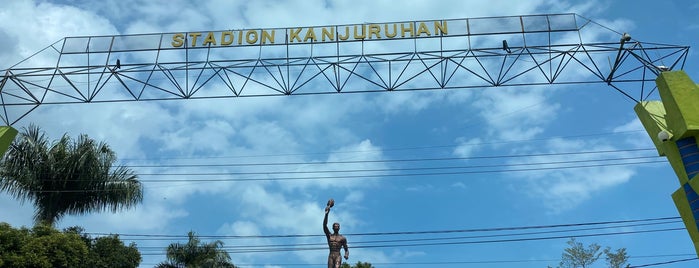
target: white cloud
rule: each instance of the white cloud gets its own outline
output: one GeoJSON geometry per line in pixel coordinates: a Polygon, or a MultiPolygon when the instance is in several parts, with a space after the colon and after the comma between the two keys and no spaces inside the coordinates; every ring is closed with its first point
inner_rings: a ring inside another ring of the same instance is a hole
{"type": "Polygon", "coordinates": [[[360,203],[365,199],[365,195],[363,192],[359,191],[352,191],[345,197],[345,201],[349,203],[360,203]]]}
{"type": "Polygon", "coordinates": [[[462,189],[465,190],[469,188],[462,182],[456,182],[451,185],[451,187],[456,188],[462,189]]]}
{"type": "Polygon", "coordinates": [[[480,115],[487,124],[487,135],[498,140],[506,141],[531,139],[542,133],[545,127],[556,118],[556,113],[560,105],[550,100],[550,96],[553,91],[540,88],[533,88],[525,91],[512,88],[499,88],[485,91],[475,103],[474,106],[480,110],[480,115]]]}
{"type": "MultiPolygon", "coordinates": [[[[630,180],[636,173],[634,166],[618,165],[608,165],[614,162],[610,160],[602,162],[576,162],[556,164],[543,164],[528,166],[526,168],[543,168],[543,170],[526,172],[512,172],[512,177],[526,179],[512,182],[513,188],[543,202],[550,212],[557,213],[569,210],[586,201],[599,192],[624,183],[630,180]],[[554,167],[580,166],[583,165],[596,165],[596,167],[552,170],[548,169],[554,167]]],[[[605,142],[595,141],[569,140],[554,138],[546,143],[546,145],[539,149],[529,151],[527,153],[554,154],[550,156],[531,157],[524,159],[511,161],[512,164],[534,164],[538,163],[594,160],[602,158],[617,158],[635,156],[633,152],[621,152],[610,155],[579,154],[571,155],[556,155],[560,153],[591,151],[610,151],[615,149],[605,142]]]]}
{"type": "Polygon", "coordinates": [[[367,170],[382,170],[388,168],[385,164],[379,161],[383,159],[382,151],[368,140],[364,140],[356,144],[348,145],[335,150],[328,155],[326,159],[320,160],[311,160],[305,165],[299,165],[294,170],[298,172],[307,172],[290,177],[297,178],[319,177],[322,179],[300,180],[289,182],[280,182],[280,185],[287,191],[309,190],[314,191],[320,191],[332,188],[346,190],[376,186],[381,174],[386,174],[386,172],[376,172],[372,171],[362,172],[348,172],[346,171],[367,170]],[[367,178],[357,177],[355,176],[373,176],[367,178]],[[327,163],[329,164],[316,165],[319,163],[327,163]]]}
{"type": "Polygon", "coordinates": [[[0,32],[10,40],[9,44],[13,44],[12,49],[0,52],[1,70],[28,57],[46,46],[67,36],[75,36],[117,34],[117,32],[111,22],[91,11],[77,8],[71,6],[55,4],[46,2],[24,1],[6,2],[0,15],[0,32]]]}
{"type": "Polygon", "coordinates": [[[429,184],[418,184],[416,185],[412,185],[406,188],[405,190],[411,192],[425,192],[430,191],[435,189],[435,187],[433,185],[429,184]]]}
{"type": "Polygon", "coordinates": [[[172,220],[179,218],[185,217],[189,214],[183,209],[170,206],[161,202],[152,199],[147,200],[141,205],[133,209],[118,212],[113,214],[109,212],[99,213],[95,213],[83,216],[69,216],[59,222],[58,226],[68,227],[77,225],[89,227],[88,232],[123,233],[136,232],[140,233],[159,232],[163,230],[163,226],[168,226],[172,220]]]}
{"type": "Polygon", "coordinates": [[[635,117],[626,123],[614,128],[612,132],[619,133],[625,133],[625,138],[624,142],[635,148],[655,148],[652,139],[645,130],[643,126],[638,118],[634,116],[635,117]]]}
{"type": "MultiPolygon", "coordinates": [[[[298,198],[290,199],[279,193],[275,193],[258,185],[253,185],[240,192],[240,202],[246,206],[245,211],[241,211],[241,217],[261,228],[271,233],[304,234],[317,234],[321,230],[321,226],[323,214],[323,204],[319,204],[313,200],[304,199],[300,200],[298,198]]],[[[336,207],[332,210],[331,222],[337,221],[341,222],[343,229],[349,227],[353,226],[353,221],[348,219],[354,217],[346,211],[346,205],[338,202],[336,207]],[[334,211],[340,211],[339,214],[334,211]]],[[[317,263],[317,260],[323,259],[324,251],[306,251],[302,252],[298,252],[297,257],[309,263],[317,263]]],[[[297,243],[323,243],[325,238],[319,237],[314,238],[301,238],[294,240],[297,243]]]]}
{"type": "MultiPolygon", "coordinates": [[[[218,229],[217,233],[223,235],[246,236],[257,236],[262,235],[261,231],[256,222],[241,220],[240,221],[236,221],[231,224],[225,223],[218,229]]],[[[224,246],[239,246],[243,245],[250,246],[259,246],[279,244],[279,241],[274,241],[271,239],[257,238],[259,239],[232,239],[224,241],[224,246]]],[[[247,263],[254,262],[257,254],[253,253],[235,253],[231,255],[235,263],[247,263]]]]}
{"type": "MultiPolygon", "coordinates": [[[[459,145],[453,150],[453,154],[459,157],[468,157],[472,156],[474,152],[478,150],[478,146],[482,143],[482,139],[480,138],[473,138],[466,141],[459,141],[458,143],[459,145]]],[[[462,139],[459,140],[463,140],[463,137],[462,139]]]]}
{"type": "MultiPolygon", "coordinates": [[[[74,136],[84,132],[97,140],[106,140],[126,163],[159,164],[294,162],[307,163],[288,167],[139,168],[138,173],[270,172],[263,175],[222,175],[204,177],[211,179],[259,178],[276,176],[275,172],[290,171],[311,173],[279,176],[298,178],[312,176],[342,177],[348,174],[337,170],[358,169],[387,169],[390,165],[372,161],[385,159],[381,144],[366,134],[375,122],[422,113],[436,106],[463,104],[465,109],[475,108],[484,124],[478,126],[476,135],[491,137],[487,142],[528,139],[540,136],[557,116],[560,107],[549,90],[499,88],[485,91],[459,90],[427,92],[396,92],[377,95],[343,94],[328,96],[164,102],[93,104],[41,107],[24,119],[21,124],[35,123],[47,130],[52,138],[67,132],[74,136]],[[340,162],[349,160],[368,162],[349,164],[315,165],[311,162],[340,162]]],[[[395,1],[317,0],[291,1],[210,1],[202,4],[185,1],[75,1],[79,8],[36,1],[10,1],[0,13],[0,38],[15,41],[1,43],[0,60],[4,67],[25,58],[54,41],[66,36],[273,27],[451,18],[538,13],[542,9],[589,11],[595,5],[589,4],[576,6],[556,1],[493,1],[473,3],[459,0],[436,2],[427,0],[401,4],[395,1]]],[[[382,186],[381,179],[349,179],[300,180],[285,182],[194,182],[146,183],[146,201],[139,208],[114,214],[103,213],[65,218],[60,224],[64,226],[79,224],[91,231],[122,232],[163,232],[176,229],[175,222],[188,220],[201,206],[210,206],[207,202],[225,200],[230,203],[230,213],[211,220],[220,234],[252,235],[273,233],[286,234],[319,234],[322,217],[323,201],[334,196],[338,202],[331,215],[331,221],[341,221],[344,230],[359,230],[370,222],[360,216],[367,189],[382,186]]],[[[629,167],[588,169],[584,172],[562,171],[545,174],[529,173],[519,176],[527,181],[528,193],[550,202],[552,211],[571,208],[600,191],[627,181],[634,172],[629,167]]],[[[352,261],[388,262],[423,255],[420,251],[352,249],[352,261]]],[[[0,199],[0,219],[16,224],[31,224],[31,206],[18,206],[4,195],[0,199]]],[[[543,152],[559,152],[584,148],[612,148],[603,144],[556,140],[550,142],[547,149],[513,148],[520,151],[543,152]]],[[[456,138],[460,144],[452,153],[459,156],[472,156],[484,138],[456,138]]],[[[293,256],[307,263],[318,263],[326,258],[326,251],[298,252],[293,256]]],[[[233,256],[254,263],[268,261],[262,254],[233,256]]],[[[410,192],[435,188],[429,184],[411,186],[399,185],[410,192]]],[[[143,176],[142,179],[198,179],[204,176],[175,177],[143,176]]],[[[323,237],[293,240],[298,243],[324,243],[323,237]]],[[[41,65],[50,66],[56,62],[40,57],[41,65]]],[[[627,26],[622,20],[609,21],[618,28],[627,26]]],[[[468,188],[465,184],[458,182],[450,185],[455,188],[468,188]]],[[[259,240],[251,244],[269,244],[275,241],[259,240]]],[[[150,256],[152,260],[162,260],[162,256],[150,256]]]]}

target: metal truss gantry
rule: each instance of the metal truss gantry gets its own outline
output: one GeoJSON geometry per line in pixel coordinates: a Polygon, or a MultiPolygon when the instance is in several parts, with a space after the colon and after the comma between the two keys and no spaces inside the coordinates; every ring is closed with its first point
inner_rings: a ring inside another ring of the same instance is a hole
{"type": "Polygon", "coordinates": [[[448,26],[448,32],[424,32],[421,36],[414,31],[423,25],[420,21],[373,24],[343,25],[257,30],[232,30],[200,33],[199,41],[193,40],[198,33],[168,33],[102,36],[66,37],[2,72],[0,83],[1,118],[6,125],[12,125],[43,104],[57,104],[240,97],[421,90],[482,88],[488,87],[604,83],[638,103],[654,92],[654,81],[660,71],[683,69],[689,46],[641,42],[576,14],[534,15],[443,20],[437,21],[448,26]],[[277,33],[276,42],[258,42],[263,31],[277,33]],[[354,32],[355,37],[340,41],[341,29],[354,32]],[[397,37],[397,26],[410,28],[407,36],[397,37]],[[321,40],[321,30],[334,31],[335,37],[321,40]],[[223,32],[230,33],[230,44],[223,46],[223,32]],[[219,40],[203,40],[209,34],[219,40]],[[376,28],[387,31],[370,35],[376,28]],[[394,38],[387,38],[392,26],[394,38]],[[357,37],[357,28],[364,35],[357,37]]]}

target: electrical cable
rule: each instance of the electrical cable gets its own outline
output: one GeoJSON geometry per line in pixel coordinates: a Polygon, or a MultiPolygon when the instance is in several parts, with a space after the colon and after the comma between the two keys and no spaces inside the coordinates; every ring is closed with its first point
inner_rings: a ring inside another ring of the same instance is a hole
{"type": "MultiPolygon", "coordinates": [[[[566,230],[544,231],[502,234],[480,235],[449,237],[433,237],[429,238],[407,239],[379,240],[360,241],[352,242],[353,247],[357,247],[358,245],[382,243],[414,242],[429,241],[453,240],[464,239],[489,238],[498,237],[524,236],[529,235],[560,233],[568,233],[586,231],[622,228],[646,226],[677,223],[681,223],[681,220],[676,220],[678,221],[638,224],[633,224],[613,226],[571,229],[566,230]]],[[[287,247],[310,246],[322,246],[327,244],[325,243],[296,243],[294,244],[278,244],[256,245],[245,245],[223,246],[219,248],[224,249],[229,249],[233,250],[238,249],[249,249],[272,248],[287,247]]],[[[164,246],[148,246],[146,247],[138,247],[141,251],[157,249],[161,251],[164,246]]],[[[136,241],[139,239],[128,239],[131,241],[136,241]]],[[[575,234],[572,234],[568,237],[575,237],[575,234]]]]}
{"type": "MultiPolygon", "coordinates": [[[[385,245],[374,245],[354,246],[351,248],[374,248],[397,247],[413,247],[436,246],[445,246],[460,245],[479,244],[502,243],[507,243],[531,241],[539,241],[561,239],[568,239],[573,236],[544,236],[542,237],[504,239],[481,240],[471,241],[445,242],[421,243],[397,244],[385,245]]],[[[302,251],[327,250],[327,246],[321,247],[289,247],[269,249],[256,249],[234,250],[225,250],[230,254],[255,253],[289,252],[302,251]]],[[[618,235],[624,235],[648,233],[664,232],[686,230],[683,226],[682,228],[671,228],[635,231],[614,232],[604,233],[582,234],[574,236],[578,238],[585,237],[613,236],[618,235]]],[[[140,255],[166,255],[163,251],[162,253],[143,253],[140,255]]]]}
{"type": "MultiPolygon", "coordinates": [[[[295,171],[275,171],[253,172],[236,172],[214,173],[203,173],[201,174],[220,175],[256,175],[289,174],[303,174],[326,173],[340,173],[363,172],[376,172],[399,171],[431,170],[452,169],[467,169],[478,168],[501,167],[528,166],[544,165],[567,164],[578,163],[599,162],[618,161],[629,160],[652,159],[657,159],[657,156],[642,156],[638,157],[630,157],[612,158],[600,159],[578,160],[543,162],[522,163],[510,164],[480,165],[456,166],[419,167],[397,168],[369,169],[349,169],[327,170],[295,171]]],[[[139,173],[140,176],[173,176],[192,175],[187,173],[139,173]]],[[[204,165],[209,167],[214,166],[226,166],[224,165],[204,165]]]]}
{"type": "Polygon", "coordinates": [[[675,263],[690,261],[699,259],[699,258],[695,257],[693,258],[682,259],[669,261],[655,263],[647,264],[642,265],[628,266],[628,268],[634,268],[647,267],[663,265],[675,263]]]}
{"type": "MultiPolygon", "coordinates": [[[[519,263],[544,262],[558,262],[562,259],[527,259],[525,260],[483,260],[461,261],[434,261],[412,262],[382,262],[370,263],[373,265],[383,266],[390,265],[446,265],[469,264],[496,264],[519,263]]],[[[270,263],[264,264],[243,263],[235,265],[239,267],[258,267],[281,266],[326,266],[328,263],[318,263],[314,264],[304,263],[270,263]]],[[[661,254],[658,255],[629,256],[629,259],[655,258],[662,257],[692,256],[697,254],[661,254]]],[[[660,264],[666,264],[684,261],[697,259],[696,257],[691,259],[675,260],[668,263],[664,262],[660,264]]],[[[629,266],[629,268],[642,267],[649,267],[647,266],[629,266]]],[[[143,264],[141,265],[154,266],[158,264],[143,264]]]]}
{"type": "MultiPolygon", "coordinates": [[[[633,165],[660,163],[667,162],[663,160],[657,160],[655,161],[646,161],[615,163],[611,163],[587,165],[552,167],[525,168],[523,169],[510,169],[496,170],[498,169],[469,171],[447,172],[413,173],[401,174],[380,174],[358,175],[340,175],[289,177],[238,178],[193,179],[189,178],[185,179],[139,179],[138,181],[142,183],[162,183],[185,182],[197,183],[198,182],[239,182],[262,181],[287,181],[310,180],[347,179],[371,179],[394,178],[428,176],[435,176],[477,174],[487,174],[509,172],[525,172],[551,170],[559,170],[583,168],[603,167],[633,165]]],[[[215,173],[171,173],[170,176],[208,176],[239,175],[235,172],[219,172],[215,173]]],[[[111,191],[108,189],[65,189],[63,190],[35,190],[31,192],[65,192],[69,193],[84,192],[100,192],[111,191]]],[[[156,176],[159,174],[134,174],[138,176],[146,176],[151,175],[156,176]]],[[[272,175],[276,172],[268,172],[263,175],[272,175]]],[[[64,180],[67,181],[84,181],[82,180],[64,180]]]]}
{"type": "MultiPolygon", "coordinates": [[[[470,229],[460,229],[429,231],[378,232],[370,233],[344,234],[350,236],[401,235],[428,234],[442,234],[468,232],[486,232],[552,228],[601,225],[624,224],[619,225],[561,230],[552,230],[536,232],[507,234],[482,235],[466,237],[450,237],[369,241],[359,241],[352,244],[352,248],[396,247],[409,246],[426,246],[460,244],[511,242],[534,240],[545,240],[563,238],[623,234],[684,230],[684,228],[669,229],[643,230],[628,232],[619,232],[588,234],[570,234],[571,232],[623,228],[677,223],[681,222],[678,217],[663,217],[657,218],[577,223],[567,224],[510,227],[470,229]],[[491,240],[430,243],[415,243],[405,244],[405,242],[414,242],[440,240],[469,239],[480,238],[509,237],[527,235],[550,234],[552,233],[570,233],[565,236],[549,236],[529,238],[491,240]]],[[[250,253],[273,252],[304,250],[322,250],[328,248],[323,244],[308,244],[278,245],[230,246],[221,248],[231,253],[250,253]]],[[[200,235],[196,237],[205,238],[283,238],[316,237],[325,235],[290,235],[240,236],[200,235]]],[[[179,239],[185,237],[181,235],[135,234],[116,234],[126,241],[133,241],[139,238],[156,238],[179,239]]],[[[144,255],[163,255],[152,253],[152,251],[160,251],[167,246],[160,247],[138,247],[144,255]]],[[[93,233],[84,233],[90,235],[113,235],[104,233],[93,233]]]]}
{"type": "MultiPolygon", "coordinates": [[[[668,161],[660,160],[655,161],[644,161],[624,163],[609,163],[593,165],[587,165],[543,168],[509,169],[503,170],[490,170],[470,171],[448,172],[415,173],[403,174],[384,174],[362,175],[317,176],[297,177],[275,177],[253,178],[226,178],[204,179],[160,179],[154,180],[142,179],[138,180],[145,183],[161,183],[184,182],[233,182],[256,181],[282,181],[305,180],[349,179],[372,178],[405,177],[457,175],[474,174],[484,174],[508,172],[527,172],[534,171],[557,170],[584,168],[617,166],[660,163],[665,163],[668,161]]],[[[201,176],[224,175],[231,175],[225,172],[219,173],[182,173],[191,176],[201,176]]]]}
{"type": "Polygon", "coordinates": [[[236,166],[269,166],[292,165],[346,164],[369,163],[411,162],[420,162],[439,161],[460,160],[493,159],[514,158],[552,156],[575,155],[597,154],[614,153],[629,152],[650,151],[656,149],[646,148],[639,148],[635,149],[606,150],[594,151],[572,152],[547,153],[533,154],[506,155],[484,156],[454,157],[428,158],[398,159],[374,160],[355,160],[335,161],[313,162],[288,162],[266,163],[240,163],[218,164],[176,164],[166,165],[162,164],[158,165],[124,165],[124,167],[133,168],[150,168],[165,167],[169,168],[174,167],[204,167],[227,166],[231,167],[236,166]]]}
{"type": "MultiPolygon", "coordinates": [[[[641,219],[590,222],[547,225],[516,226],[512,227],[477,228],[471,229],[456,229],[440,230],[418,231],[382,232],[356,233],[346,233],[345,236],[375,236],[398,235],[438,234],[455,233],[488,232],[522,230],[541,229],[588,226],[620,224],[646,222],[665,221],[670,221],[681,220],[681,217],[661,217],[641,219]]],[[[324,234],[302,234],[280,235],[201,235],[197,234],[197,237],[202,238],[218,239],[225,238],[247,239],[252,238],[256,239],[261,238],[291,238],[314,237],[324,237],[324,234]]],[[[118,235],[121,237],[151,237],[174,238],[188,238],[188,235],[151,234],[106,233],[104,232],[85,232],[85,234],[98,236],[109,235],[118,235]]]]}
{"type": "MultiPolygon", "coordinates": [[[[338,175],[328,176],[275,177],[255,178],[229,178],[207,179],[139,179],[139,181],[144,183],[155,182],[161,183],[166,182],[203,182],[226,181],[271,181],[294,180],[310,180],[354,178],[408,177],[417,176],[448,175],[475,174],[550,170],[614,166],[627,165],[633,165],[653,163],[664,163],[664,160],[611,163],[608,161],[623,161],[656,158],[655,156],[643,156],[641,157],[631,157],[600,159],[542,162],[512,164],[490,165],[452,166],[432,167],[391,168],[381,169],[348,169],[315,171],[278,171],[256,172],[227,172],[193,173],[148,173],[134,174],[138,176],[159,176],[163,175],[172,176],[211,176],[234,175],[265,175],[267,176],[285,174],[316,174],[339,173],[372,172],[406,171],[409,170],[433,170],[468,169],[495,167],[538,166],[537,168],[515,169],[499,169],[468,171],[391,174],[338,175]],[[551,167],[542,167],[540,166],[568,164],[598,162],[608,162],[604,164],[590,165],[563,166],[551,167]]],[[[34,191],[35,192],[95,192],[110,191],[107,189],[100,189],[88,190],[80,189],[76,190],[68,189],[63,190],[56,190],[34,191]]],[[[63,181],[84,181],[76,179],[69,179],[63,181]]]]}
{"type": "MultiPolygon", "coordinates": [[[[328,152],[291,153],[267,154],[236,156],[220,156],[176,157],[152,159],[125,158],[120,160],[131,162],[140,161],[161,160],[189,160],[212,159],[228,159],[251,158],[264,158],[288,156],[319,155],[338,154],[360,153],[377,152],[403,151],[414,150],[436,149],[441,148],[455,148],[463,145],[453,144],[451,145],[439,145],[410,147],[388,148],[373,150],[360,150],[350,151],[328,152]]],[[[576,138],[598,136],[605,136],[609,135],[645,132],[645,130],[640,129],[638,130],[634,130],[614,132],[599,133],[563,136],[556,136],[543,138],[533,139],[514,140],[491,142],[474,143],[466,144],[464,145],[473,146],[500,144],[515,143],[535,141],[546,141],[557,138],[562,139],[576,138]]],[[[653,148],[644,148],[644,150],[656,150],[653,148]]]]}

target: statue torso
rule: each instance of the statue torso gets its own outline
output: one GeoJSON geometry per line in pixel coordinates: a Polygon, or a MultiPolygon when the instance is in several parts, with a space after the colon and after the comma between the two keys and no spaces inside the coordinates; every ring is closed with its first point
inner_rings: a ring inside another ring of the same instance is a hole
{"type": "Polygon", "coordinates": [[[331,234],[328,238],[328,244],[331,252],[335,252],[333,251],[339,252],[341,248],[346,242],[345,237],[341,235],[337,234],[338,235],[331,234]]]}

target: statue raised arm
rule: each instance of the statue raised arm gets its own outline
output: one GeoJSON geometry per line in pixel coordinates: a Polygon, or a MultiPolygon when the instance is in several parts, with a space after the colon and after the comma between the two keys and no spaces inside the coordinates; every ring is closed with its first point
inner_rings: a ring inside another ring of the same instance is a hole
{"type": "Polygon", "coordinates": [[[333,232],[331,233],[327,226],[328,220],[328,215],[331,209],[334,205],[334,200],[330,199],[327,204],[324,217],[323,224],[324,233],[325,233],[329,248],[330,252],[328,258],[328,268],[338,268],[341,266],[342,260],[340,253],[340,249],[343,248],[345,252],[344,256],[345,260],[349,258],[349,252],[347,242],[345,237],[339,234],[340,226],[337,222],[333,223],[333,232]]]}

